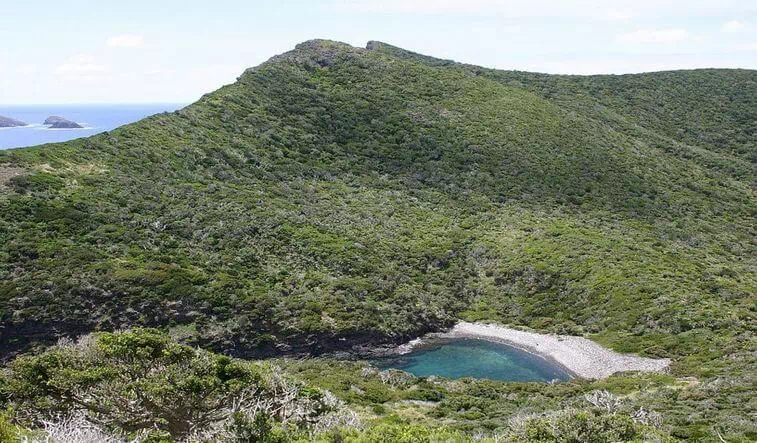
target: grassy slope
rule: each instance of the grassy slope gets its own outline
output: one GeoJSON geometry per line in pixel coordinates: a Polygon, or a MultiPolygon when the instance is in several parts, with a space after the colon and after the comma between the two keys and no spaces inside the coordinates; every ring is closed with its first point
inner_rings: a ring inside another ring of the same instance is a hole
{"type": "MultiPolygon", "coordinates": [[[[371,52],[333,42],[309,42],[242,75],[237,83],[222,88],[179,112],[159,115],[86,140],[0,152],[0,166],[27,168],[28,174],[10,179],[0,194],[0,240],[9,247],[0,253],[0,301],[3,349],[10,352],[64,334],[137,325],[172,325],[190,341],[240,355],[267,355],[290,349],[325,349],[340,343],[398,340],[450,324],[456,318],[496,320],[549,331],[589,334],[619,350],[674,357],[676,374],[755,382],[749,352],[754,349],[755,241],[754,237],[755,71],[705,70],[623,76],[569,77],[497,71],[426,58],[378,43],[371,52]]],[[[744,412],[749,393],[726,391],[716,393],[744,412]]]]}

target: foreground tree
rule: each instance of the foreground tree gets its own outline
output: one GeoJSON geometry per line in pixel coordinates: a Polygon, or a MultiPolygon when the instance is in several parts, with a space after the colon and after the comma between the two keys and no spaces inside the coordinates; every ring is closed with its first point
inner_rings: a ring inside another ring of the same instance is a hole
{"type": "Polygon", "coordinates": [[[76,342],[65,342],[40,355],[19,358],[11,365],[4,389],[10,401],[17,407],[21,421],[38,425],[48,418],[74,415],[121,435],[153,434],[183,440],[194,434],[212,438],[216,433],[237,429],[243,424],[247,434],[276,434],[278,424],[285,423],[293,429],[303,429],[313,426],[337,405],[336,399],[327,392],[306,386],[286,377],[273,366],[240,361],[176,343],[166,335],[152,329],[139,329],[126,332],[90,335],[76,342]]]}

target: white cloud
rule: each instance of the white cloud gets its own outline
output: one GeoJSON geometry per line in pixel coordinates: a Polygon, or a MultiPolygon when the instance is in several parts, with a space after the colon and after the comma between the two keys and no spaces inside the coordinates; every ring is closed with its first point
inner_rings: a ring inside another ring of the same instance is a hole
{"type": "Polygon", "coordinates": [[[620,21],[629,20],[637,16],[637,15],[633,10],[629,9],[610,9],[598,18],[601,18],[611,21],[620,21]]]}
{"type": "Polygon", "coordinates": [[[234,64],[215,64],[193,69],[189,72],[189,76],[195,78],[206,78],[221,79],[225,81],[233,81],[244,72],[247,67],[245,66],[234,64]]]}
{"type": "Polygon", "coordinates": [[[16,69],[17,73],[24,75],[30,75],[34,74],[38,72],[38,68],[37,65],[31,64],[22,64],[16,69]]]}
{"type": "Polygon", "coordinates": [[[667,29],[642,29],[621,35],[617,37],[617,42],[625,44],[659,44],[679,42],[688,39],[690,36],[687,30],[680,28],[671,28],[667,29]]]}
{"type": "Polygon", "coordinates": [[[80,53],[69,58],[68,61],[69,63],[82,64],[90,64],[95,63],[96,59],[94,55],[87,53],[80,53]]]}
{"type": "Polygon", "coordinates": [[[340,12],[405,14],[461,14],[491,16],[495,15],[514,18],[577,17],[595,20],[626,20],[642,16],[657,18],[664,17],[680,17],[683,10],[690,15],[706,16],[727,10],[746,13],[753,12],[757,9],[745,0],[720,0],[716,2],[709,0],[611,0],[575,0],[567,1],[545,0],[383,0],[331,0],[332,7],[340,12]],[[608,2],[612,5],[608,11],[608,2]]]}
{"type": "Polygon", "coordinates": [[[95,57],[90,54],[80,54],[70,57],[67,62],[56,67],[56,73],[61,75],[84,74],[102,72],[107,70],[106,66],[97,63],[95,57]]]}
{"type": "Polygon", "coordinates": [[[723,24],[722,29],[723,32],[731,33],[743,31],[746,27],[745,23],[737,20],[733,20],[723,24]]]}
{"type": "Polygon", "coordinates": [[[152,68],[144,71],[145,75],[158,76],[172,76],[176,74],[176,70],[172,69],[158,68],[152,68]]]}
{"type": "Polygon", "coordinates": [[[106,67],[102,65],[90,64],[72,64],[69,63],[60,65],[56,69],[56,73],[61,74],[93,73],[98,72],[102,72],[106,71],[106,67]]]}
{"type": "Polygon", "coordinates": [[[134,48],[143,46],[144,42],[144,38],[140,35],[125,34],[109,37],[106,41],[106,45],[110,47],[121,47],[134,48]]]}
{"type": "MultiPolygon", "coordinates": [[[[554,74],[572,74],[585,75],[608,74],[621,74],[651,72],[686,69],[717,68],[731,68],[738,67],[754,69],[755,63],[744,63],[743,59],[736,57],[724,57],[716,59],[700,56],[696,54],[682,54],[676,55],[664,54],[656,56],[633,56],[609,58],[563,58],[548,61],[544,60],[523,63],[516,65],[504,65],[498,67],[504,69],[517,69],[536,72],[542,72],[554,74]]],[[[757,43],[753,49],[757,50],[757,43]]]]}
{"type": "Polygon", "coordinates": [[[754,42],[742,44],[736,46],[735,49],[738,52],[753,52],[757,51],[757,41],[754,42]]]}

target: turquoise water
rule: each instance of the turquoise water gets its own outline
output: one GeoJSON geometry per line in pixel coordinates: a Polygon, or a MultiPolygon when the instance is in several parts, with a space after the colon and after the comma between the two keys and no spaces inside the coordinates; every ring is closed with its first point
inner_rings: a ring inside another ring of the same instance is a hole
{"type": "Polygon", "coordinates": [[[546,382],[554,380],[567,380],[571,378],[569,373],[558,364],[510,346],[483,340],[469,339],[455,339],[424,346],[406,355],[381,358],[373,362],[381,369],[394,368],[403,370],[418,376],[428,376],[435,375],[453,379],[465,377],[484,378],[508,381],[537,381],[546,382]]]}

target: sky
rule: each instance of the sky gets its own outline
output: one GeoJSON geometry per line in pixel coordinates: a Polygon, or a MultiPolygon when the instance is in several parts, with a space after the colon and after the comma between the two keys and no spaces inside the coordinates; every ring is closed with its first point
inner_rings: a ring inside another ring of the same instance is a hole
{"type": "Polygon", "coordinates": [[[0,9],[0,104],[107,103],[187,103],[234,80],[248,67],[255,66],[307,39],[326,38],[364,47],[368,40],[379,40],[417,52],[488,67],[565,74],[614,74],[712,67],[757,69],[757,1],[751,0],[373,0],[65,0],[2,1],[0,9]]]}

